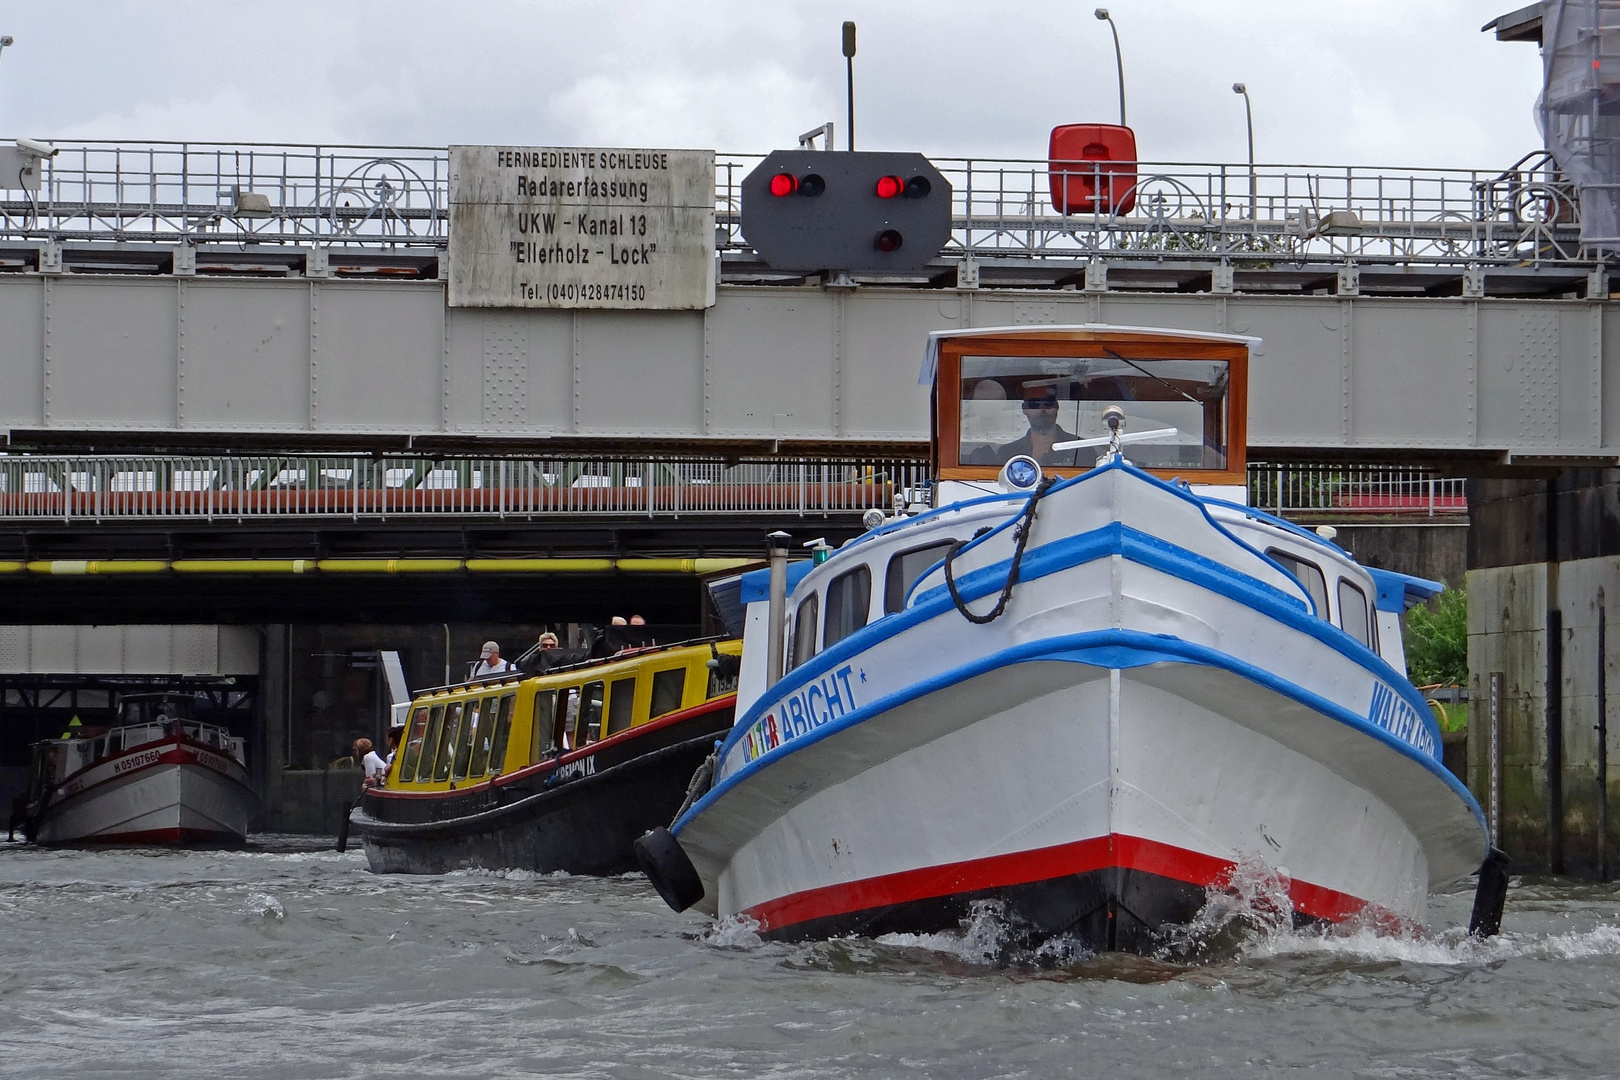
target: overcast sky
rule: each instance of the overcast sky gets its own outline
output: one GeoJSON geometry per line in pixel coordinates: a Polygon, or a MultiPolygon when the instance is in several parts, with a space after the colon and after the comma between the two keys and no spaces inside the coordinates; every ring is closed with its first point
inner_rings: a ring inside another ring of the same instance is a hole
{"type": "MultiPolygon", "coordinates": [[[[795,144],[797,134],[829,118],[844,124],[843,19],[858,21],[857,148],[919,150],[938,156],[1043,157],[1053,124],[1118,119],[1114,57],[1108,25],[1092,18],[1095,1],[1019,0],[608,0],[566,3],[475,0],[0,0],[0,32],[17,38],[0,59],[0,134],[74,139],[341,142],[372,145],[474,143],[682,147],[759,152],[795,144]]],[[[1246,81],[1253,101],[1258,158],[1263,162],[1502,168],[1541,144],[1532,117],[1541,74],[1535,46],[1498,42],[1478,27],[1527,0],[1107,0],[1122,37],[1129,115],[1144,161],[1241,161],[1245,155],[1243,102],[1229,86],[1246,81]]]]}

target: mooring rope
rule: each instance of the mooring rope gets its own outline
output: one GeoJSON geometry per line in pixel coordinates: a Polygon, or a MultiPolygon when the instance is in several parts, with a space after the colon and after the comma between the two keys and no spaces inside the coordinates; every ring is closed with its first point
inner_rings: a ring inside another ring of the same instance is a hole
{"type": "Polygon", "coordinates": [[[945,579],[954,605],[963,616],[976,625],[987,625],[1004,613],[1019,578],[1022,558],[1033,526],[1037,504],[1059,478],[1053,475],[1044,479],[1031,495],[1020,516],[1022,520],[1015,527],[1016,543],[1007,578],[996,606],[985,615],[977,615],[969,610],[957,587],[953,570],[953,561],[958,552],[971,541],[957,541],[947,553],[944,560],[945,579]]]}

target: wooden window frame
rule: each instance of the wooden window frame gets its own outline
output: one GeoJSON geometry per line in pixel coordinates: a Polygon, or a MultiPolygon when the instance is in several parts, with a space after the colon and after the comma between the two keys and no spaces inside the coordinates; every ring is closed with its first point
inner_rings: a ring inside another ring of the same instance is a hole
{"type": "MultiPolygon", "coordinates": [[[[1105,357],[1105,347],[1128,359],[1146,360],[1175,359],[1223,361],[1228,364],[1226,468],[1222,470],[1186,467],[1144,469],[1163,480],[1178,477],[1192,483],[1216,485],[1247,485],[1246,469],[1249,348],[1244,343],[1207,341],[1151,334],[1109,334],[1101,332],[1075,332],[1069,335],[1038,332],[1034,335],[976,335],[942,339],[938,349],[933,408],[935,413],[933,456],[936,475],[943,480],[996,480],[1000,465],[959,465],[961,360],[964,355],[993,355],[1013,357],[1105,357]]],[[[1089,466],[1047,466],[1044,473],[1068,478],[1089,471],[1089,466]]]]}

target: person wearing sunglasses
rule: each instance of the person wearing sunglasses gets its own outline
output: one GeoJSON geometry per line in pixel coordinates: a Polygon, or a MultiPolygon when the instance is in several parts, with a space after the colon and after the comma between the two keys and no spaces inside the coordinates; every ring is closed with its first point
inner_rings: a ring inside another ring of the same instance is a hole
{"type": "Polygon", "coordinates": [[[1033,385],[1024,387],[1022,410],[1030,429],[1021,439],[998,447],[997,452],[1000,461],[1005,462],[1015,456],[1023,455],[1031,457],[1043,465],[1063,466],[1078,464],[1077,450],[1053,451],[1053,444],[1061,442],[1075,440],[1077,436],[1063,429],[1058,422],[1059,400],[1053,388],[1048,385],[1033,385]]]}

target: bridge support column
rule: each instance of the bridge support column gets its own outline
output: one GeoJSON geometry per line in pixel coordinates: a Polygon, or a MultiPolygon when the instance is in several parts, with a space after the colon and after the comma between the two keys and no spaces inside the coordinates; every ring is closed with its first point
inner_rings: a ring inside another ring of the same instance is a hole
{"type": "Polygon", "coordinates": [[[1608,639],[1606,606],[1620,591],[1620,469],[1566,469],[1544,480],[1472,480],[1469,495],[1469,784],[1490,817],[1492,790],[1500,792],[1501,836],[1495,841],[1522,864],[1589,877],[1606,874],[1620,843],[1608,806],[1620,793],[1620,770],[1611,765],[1620,746],[1607,744],[1615,705],[1609,700],[1607,670],[1620,663],[1620,652],[1608,639]],[[1492,673],[1501,676],[1499,780],[1494,776],[1489,734],[1492,673]]]}

